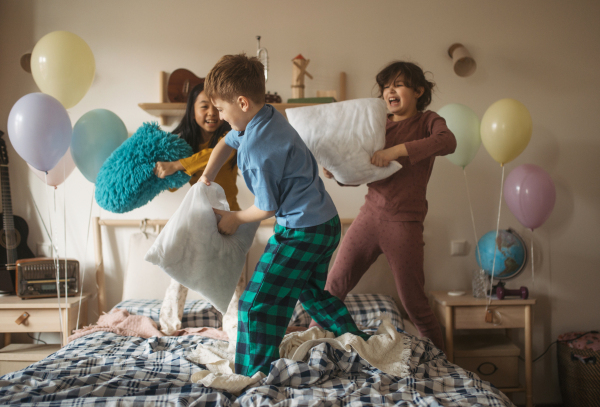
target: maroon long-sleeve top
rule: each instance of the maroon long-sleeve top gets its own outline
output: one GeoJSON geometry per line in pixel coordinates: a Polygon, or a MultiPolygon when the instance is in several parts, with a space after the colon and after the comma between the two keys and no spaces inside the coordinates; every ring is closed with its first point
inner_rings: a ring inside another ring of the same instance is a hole
{"type": "Polygon", "coordinates": [[[360,209],[374,214],[382,220],[395,221],[424,221],[428,208],[426,197],[427,186],[433,167],[435,157],[450,154],[456,149],[456,140],[453,133],[449,130],[444,119],[433,111],[426,111],[401,121],[395,122],[388,119],[386,127],[386,140],[385,149],[404,143],[409,156],[396,159],[403,167],[388,178],[368,184],[368,192],[365,198],[365,205],[360,209]]]}

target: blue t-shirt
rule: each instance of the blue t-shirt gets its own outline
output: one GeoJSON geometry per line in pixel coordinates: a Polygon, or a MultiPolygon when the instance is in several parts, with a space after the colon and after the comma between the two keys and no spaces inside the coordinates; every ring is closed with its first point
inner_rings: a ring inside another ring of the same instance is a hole
{"type": "Polygon", "coordinates": [[[319,225],[333,218],[337,211],[319,176],[317,163],[314,157],[296,131],[283,115],[266,103],[248,124],[245,131],[230,131],[225,138],[225,143],[237,150],[238,166],[250,191],[255,195],[254,206],[265,211],[275,211],[278,224],[290,228],[301,228],[319,225]]]}

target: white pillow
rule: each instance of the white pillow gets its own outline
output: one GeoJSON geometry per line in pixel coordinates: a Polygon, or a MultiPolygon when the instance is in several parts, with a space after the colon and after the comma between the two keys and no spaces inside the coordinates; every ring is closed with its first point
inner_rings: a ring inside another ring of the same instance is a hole
{"type": "MultiPolygon", "coordinates": [[[[171,277],[158,267],[150,263],[144,259],[146,254],[157,238],[155,234],[139,232],[131,235],[129,243],[128,259],[126,268],[123,288],[122,301],[132,299],[163,299],[167,288],[171,281],[171,277]]],[[[204,299],[200,294],[193,291],[189,291],[188,298],[198,300],[204,299]]]]}
{"type": "Polygon", "coordinates": [[[259,222],[241,225],[233,236],[220,235],[217,226],[217,217],[211,208],[229,210],[223,189],[214,182],[209,186],[199,181],[189,190],[178,209],[168,222],[146,255],[146,260],[159,266],[175,280],[192,290],[199,292],[219,311],[224,314],[232,297],[244,267],[245,257],[253,241],[259,222]]]}
{"type": "Polygon", "coordinates": [[[376,151],[382,150],[385,146],[385,141],[387,114],[386,104],[382,99],[374,98],[365,98],[318,105],[286,109],[286,114],[290,124],[294,127],[315,157],[317,162],[333,174],[335,179],[343,184],[356,185],[377,181],[388,177],[400,169],[401,165],[396,161],[391,161],[387,167],[377,167],[371,163],[371,158],[376,151]]]}

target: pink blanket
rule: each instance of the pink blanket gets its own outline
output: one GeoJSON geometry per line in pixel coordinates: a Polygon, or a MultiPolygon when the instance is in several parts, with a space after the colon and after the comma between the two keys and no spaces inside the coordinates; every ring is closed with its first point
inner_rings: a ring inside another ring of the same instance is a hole
{"type": "MultiPolygon", "coordinates": [[[[133,336],[147,338],[155,336],[160,337],[166,336],[159,331],[155,322],[148,317],[139,315],[130,315],[128,311],[119,309],[113,309],[110,313],[101,315],[96,324],[74,331],[72,335],[68,337],[68,343],[83,336],[99,331],[111,332],[123,336],[133,336]]],[[[201,328],[187,328],[178,330],[173,332],[172,336],[194,335],[198,335],[221,340],[229,340],[227,335],[223,330],[212,328],[203,327],[201,328]]]]}

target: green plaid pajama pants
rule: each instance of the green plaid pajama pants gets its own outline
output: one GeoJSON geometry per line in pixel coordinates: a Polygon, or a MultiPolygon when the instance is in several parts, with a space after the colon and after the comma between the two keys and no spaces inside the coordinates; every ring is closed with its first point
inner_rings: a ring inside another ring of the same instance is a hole
{"type": "Polygon", "coordinates": [[[264,252],[257,265],[254,273],[239,301],[238,320],[238,334],[236,347],[235,366],[236,373],[251,376],[260,370],[268,375],[272,361],[279,359],[279,346],[283,338],[298,299],[306,311],[317,323],[337,336],[350,332],[366,339],[370,336],[358,329],[343,302],[324,290],[330,260],[340,240],[341,226],[337,215],[329,221],[314,227],[292,229],[276,224],[274,234],[269,240],[264,252]]]}

